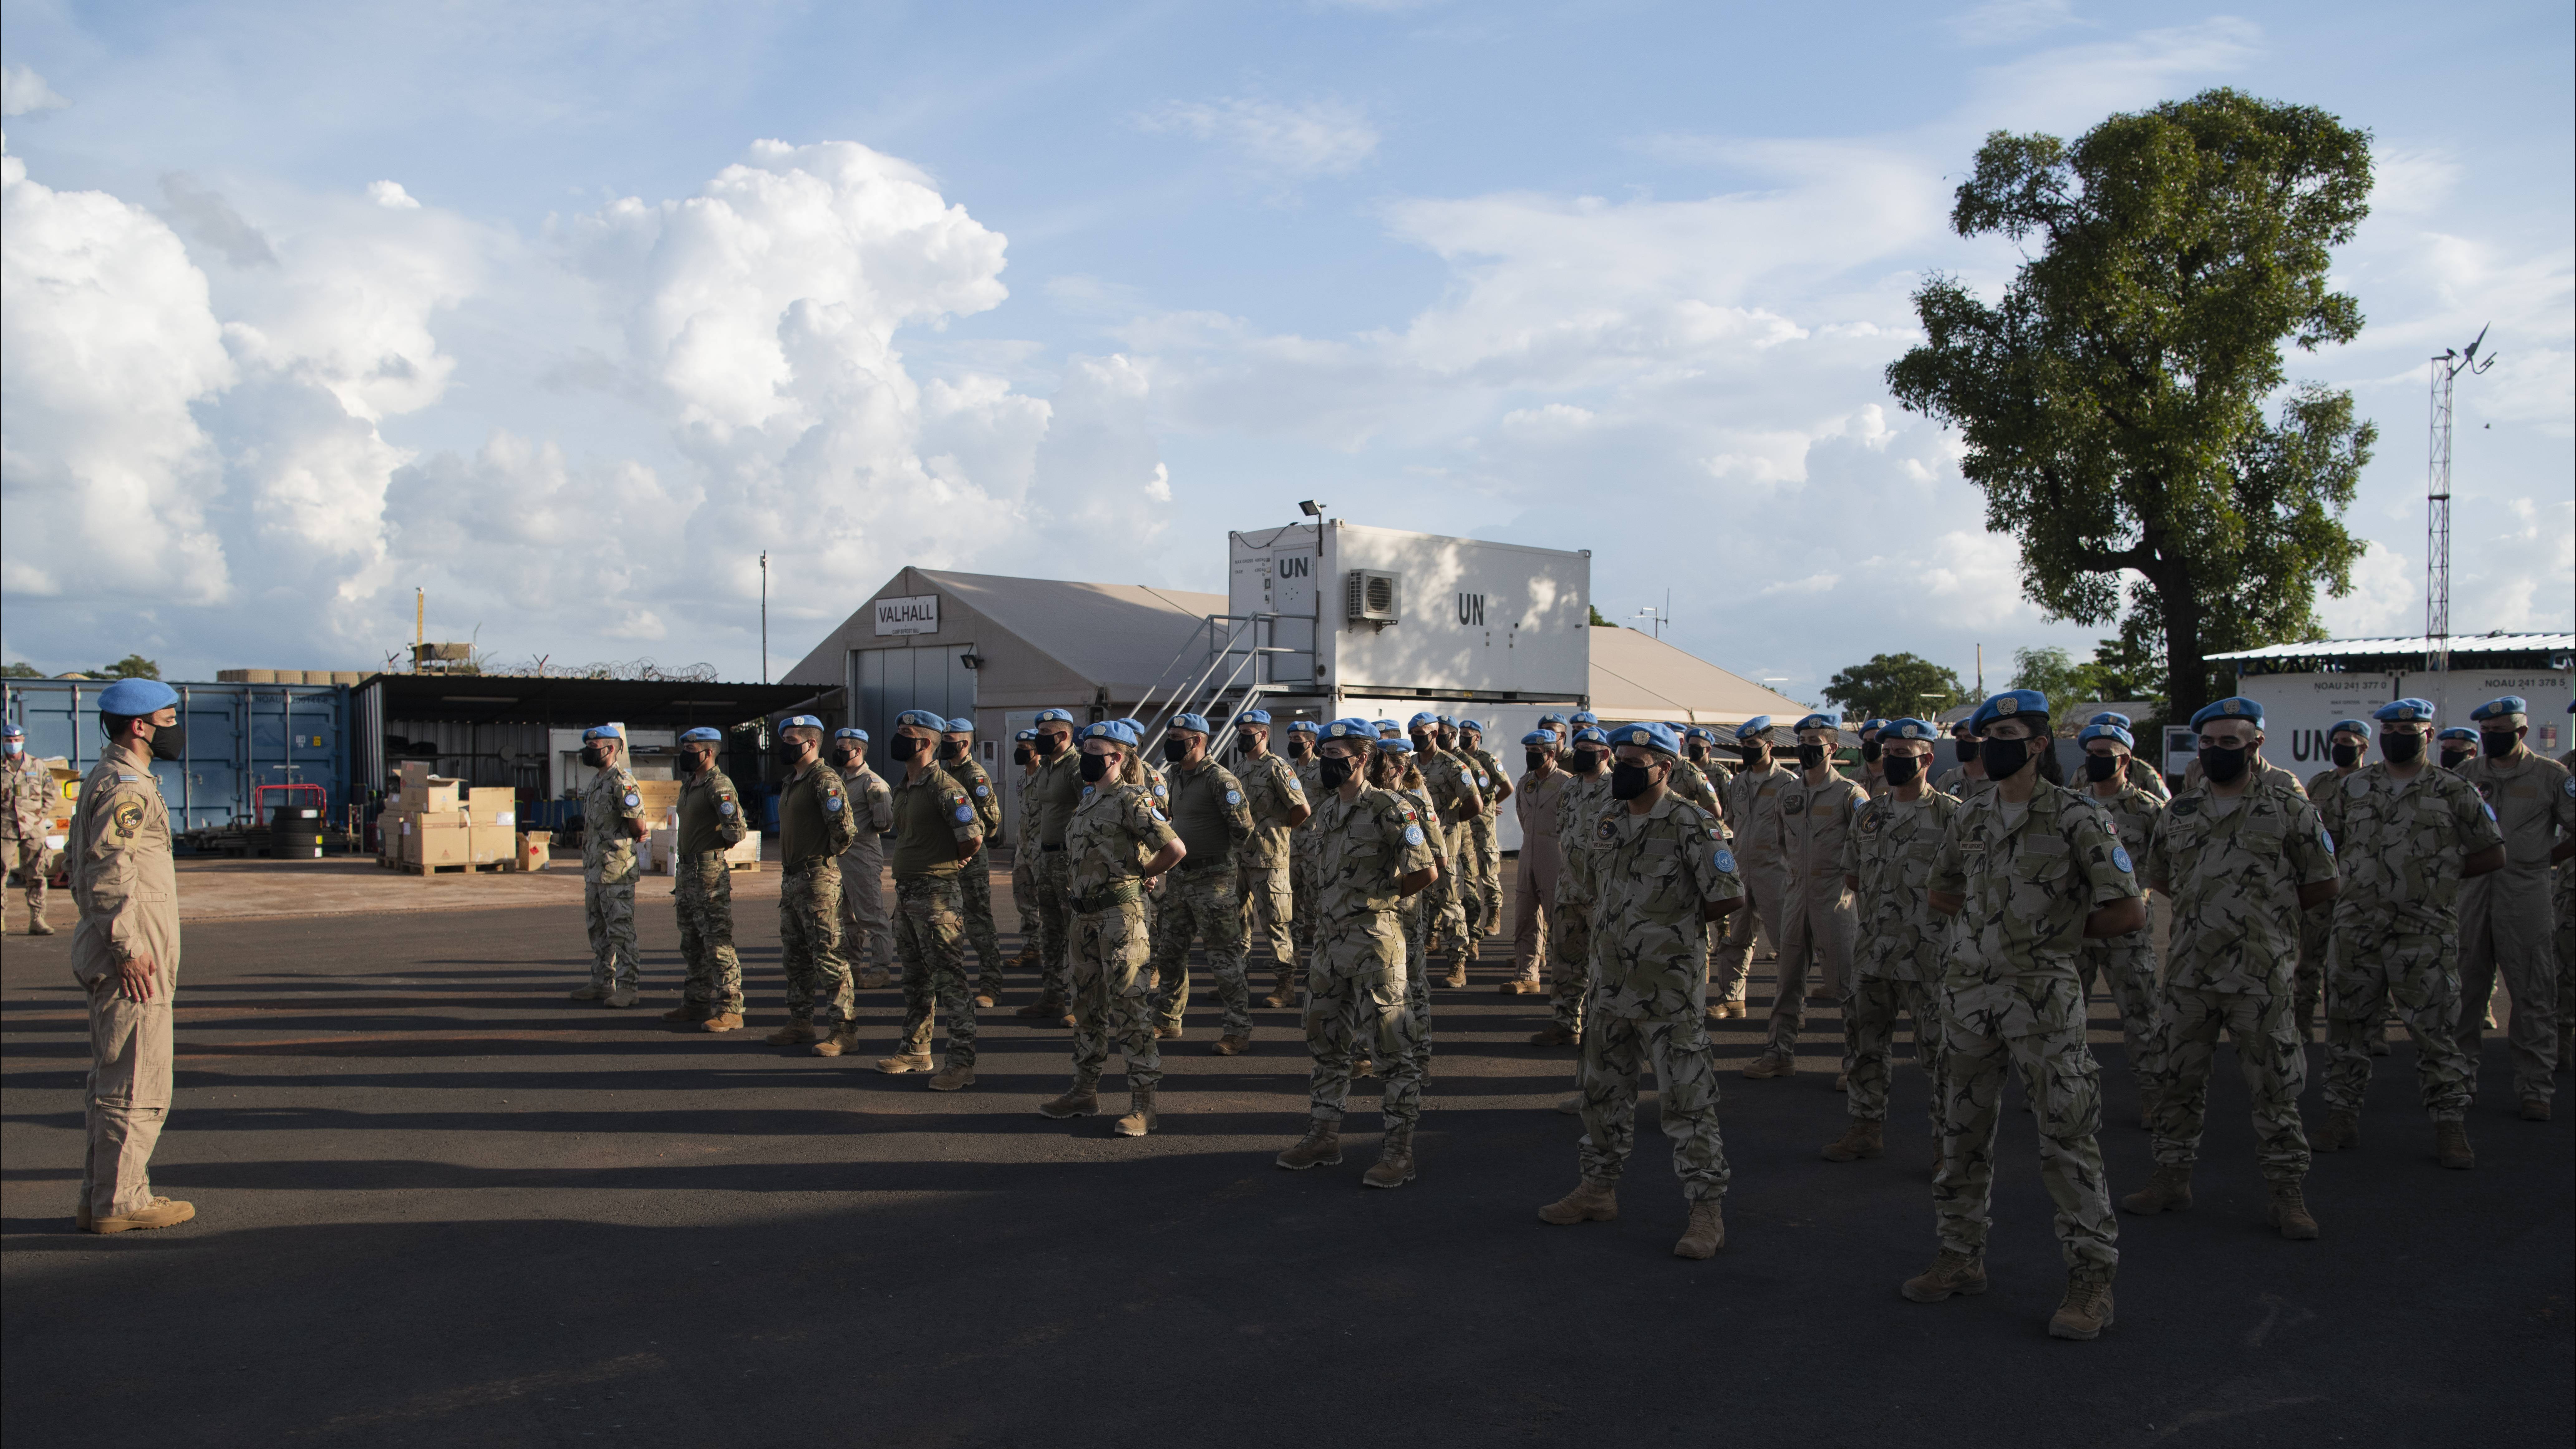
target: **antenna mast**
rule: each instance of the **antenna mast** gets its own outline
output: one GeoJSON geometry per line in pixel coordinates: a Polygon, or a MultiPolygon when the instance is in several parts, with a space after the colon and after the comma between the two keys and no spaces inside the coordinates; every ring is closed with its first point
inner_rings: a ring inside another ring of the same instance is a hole
{"type": "Polygon", "coordinates": [[[2448,666],[2452,447],[2455,379],[2460,373],[2481,374],[2494,364],[2495,353],[2481,360],[2477,353],[2489,329],[2484,328],[2463,352],[2449,349],[2431,359],[2428,488],[2426,670],[2445,673],[2448,666]]]}

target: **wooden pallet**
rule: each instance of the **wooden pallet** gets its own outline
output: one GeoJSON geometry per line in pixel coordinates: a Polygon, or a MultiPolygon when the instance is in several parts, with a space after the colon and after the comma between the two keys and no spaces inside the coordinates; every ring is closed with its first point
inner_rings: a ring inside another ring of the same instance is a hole
{"type": "Polygon", "coordinates": [[[400,863],[399,868],[406,873],[417,875],[456,874],[496,874],[507,870],[511,864],[506,860],[486,863],[467,864],[426,865],[407,862],[400,863]]]}

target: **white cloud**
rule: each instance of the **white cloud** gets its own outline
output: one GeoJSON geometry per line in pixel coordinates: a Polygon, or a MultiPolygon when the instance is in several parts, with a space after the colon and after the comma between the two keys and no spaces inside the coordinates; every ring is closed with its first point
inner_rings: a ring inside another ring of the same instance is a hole
{"type": "Polygon", "coordinates": [[[1256,171],[1269,176],[1298,179],[1347,174],[1366,162],[1376,149],[1381,138],[1362,108],[1338,100],[1322,99],[1291,105],[1255,98],[1233,97],[1210,102],[1173,102],[1139,119],[1147,130],[1176,132],[1227,145],[1256,171]]]}
{"type": "Polygon", "coordinates": [[[1997,45],[2018,42],[2074,22],[2074,18],[2069,0],[1993,0],[1948,18],[1952,31],[1965,43],[1973,45],[1997,45]]]}
{"type": "Polygon", "coordinates": [[[366,193],[371,201],[382,208],[399,210],[419,208],[420,202],[411,197],[400,183],[389,180],[376,180],[367,186],[366,193]]]}
{"type": "Polygon", "coordinates": [[[0,116],[14,117],[35,112],[65,108],[71,103],[51,88],[42,76],[26,65],[13,63],[0,67],[0,116]]]}

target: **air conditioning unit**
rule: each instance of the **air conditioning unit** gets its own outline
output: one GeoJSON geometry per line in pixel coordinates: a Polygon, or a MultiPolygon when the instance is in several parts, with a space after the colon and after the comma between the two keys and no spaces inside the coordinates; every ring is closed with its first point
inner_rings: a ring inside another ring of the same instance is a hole
{"type": "Polygon", "coordinates": [[[1389,625],[1401,619],[1401,574],[1368,570],[1351,570],[1347,575],[1347,620],[1389,625]]]}

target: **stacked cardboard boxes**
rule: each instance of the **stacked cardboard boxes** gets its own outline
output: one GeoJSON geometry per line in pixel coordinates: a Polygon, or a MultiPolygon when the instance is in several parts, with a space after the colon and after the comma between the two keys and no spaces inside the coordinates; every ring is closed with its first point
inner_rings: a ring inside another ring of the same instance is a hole
{"type": "Polygon", "coordinates": [[[399,793],[378,819],[381,861],[388,865],[417,869],[506,865],[520,855],[516,835],[515,792],[506,788],[469,788],[459,779],[431,775],[425,762],[402,762],[399,793]]]}

